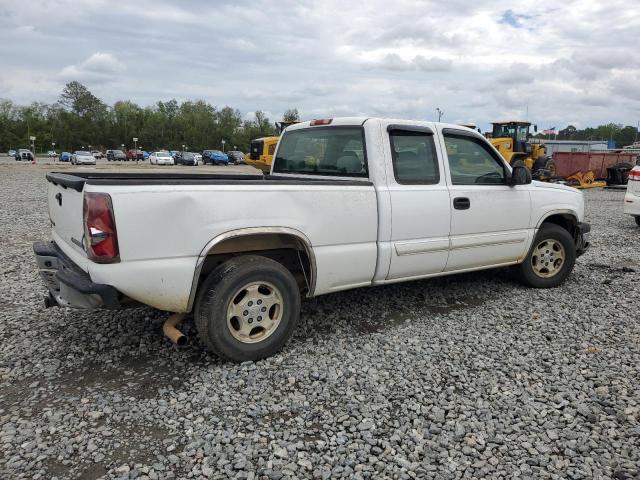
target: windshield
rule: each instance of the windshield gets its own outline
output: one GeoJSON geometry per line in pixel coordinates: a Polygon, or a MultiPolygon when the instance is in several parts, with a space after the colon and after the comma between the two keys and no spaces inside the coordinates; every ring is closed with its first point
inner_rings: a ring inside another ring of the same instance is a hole
{"type": "Polygon", "coordinates": [[[190,152],[187,152],[183,154],[183,158],[193,158],[194,156],[194,154],[190,152]]]}
{"type": "Polygon", "coordinates": [[[91,153],[86,151],[75,151],[75,155],[86,156],[91,156],[91,153]]]}
{"type": "Polygon", "coordinates": [[[507,124],[494,124],[493,133],[493,138],[500,138],[502,137],[515,138],[516,141],[527,141],[529,128],[528,125],[519,125],[512,123],[507,124]]]}
{"type": "Polygon", "coordinates": [[[158,157],[170,157],[170,156],[169,152],[163,151],[161,152],[156,152],[155,156],[156,155],[158,157]]]}
{"type": "Polygon", "coordinates": [[[214,150],[210,153],[218,155],[222,155],[224,154],[220,151],[218,150],[214,150]]]}
{"type": "Polygon", "coordinates": [[[363,131],[362,127],[313,127],[287,132],[281,138],[274,164],[274,173],[296,173],[322,175],[368,177],[366,158],[364,148],[363,131]]]}
{"type": "Polygon", "coordinates": [[[120,150],[113,150],[113,153],[116,154],[125,154],[120,150]]]}

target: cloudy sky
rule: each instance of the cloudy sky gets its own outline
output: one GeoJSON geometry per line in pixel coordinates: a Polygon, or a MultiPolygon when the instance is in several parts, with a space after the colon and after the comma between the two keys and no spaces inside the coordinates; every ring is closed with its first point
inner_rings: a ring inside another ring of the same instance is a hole
{"type": "Polygon", "coordinates": [[[434,120],[437,106],[444,111],[443,120],[485,126],[493,120],[527,117],[542,128],[572,124],[581,127],[614,121],[634,125],[640,120],[640,8],[630,8],[637,0],[526,1],[478,0],[407,0],[381,1],[318,0],[236,1],[192,0],[0,0],[0,96],[21,103],[56,100],[65,82],[78,79],[108,103],[127,98],[144,105],[167,99],[204,99],[218,106],[230,105],[248,115],[256,109],[265,110],[276,121],[286,108],[297,107],[304,118],[344,115],[367,115],[434,120]]]}

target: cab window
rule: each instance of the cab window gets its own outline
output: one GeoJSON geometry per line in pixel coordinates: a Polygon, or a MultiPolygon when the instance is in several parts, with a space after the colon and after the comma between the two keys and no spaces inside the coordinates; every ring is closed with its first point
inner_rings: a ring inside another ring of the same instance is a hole
{"type": "Polygon", "coordinates": [[[391,130],[390,137],[394,175],[397,183],[402,184],[438,184],[440,178],[438,164],[433,135],[429,133],[412,131],[391,130]]]}
{"type": "Polygon", "coordinates": [[[291,173],[333,176],[368,177],[367,163],[364,144],[364,133],[362,127],[341,127],[315,127],[286,131],[280,139],[276,157],[274,161],[274,173],[291,173]]]}
{"type": "Polygon", "coordinates": [[[479,139],[464,135],[445,133],[444,137],[451,175],[452,185],[471,185],[484,184],[493,185],[506,183],[506,171],[503,162],[479,139]]]}

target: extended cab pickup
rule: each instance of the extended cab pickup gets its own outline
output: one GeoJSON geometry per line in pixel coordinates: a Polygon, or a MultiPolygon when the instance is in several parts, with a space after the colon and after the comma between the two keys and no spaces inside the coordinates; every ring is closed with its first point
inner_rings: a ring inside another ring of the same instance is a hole
{"type": "Polygon", "coordinates": [[[200,337],[207,346],[221,356],[238,362],[266,357],[281,348],[293,332],[299,316],[301,299],[357,287],[371,286],[511,265],[525,284],[540,288],[559,286],[571,272],[576,258],[588,247],[589,225],[583,222],[584,204],[581,192],[563,185],[533,182],[527,168],[508,165],[487,140],[471,129],[449,124],[368,118],[336,118],[295,124],[286,129],[278,145],[270,175],[238,175],[155,173],[69,172],[47,174],[52,241],[34,245],[37,262],[49,290],[45,304],[87,308],[118,308],[136,302],[171,312],[193,313],[200,337]],[[255,205],[277,205],[277,209],[255,209],[255,205]]]}

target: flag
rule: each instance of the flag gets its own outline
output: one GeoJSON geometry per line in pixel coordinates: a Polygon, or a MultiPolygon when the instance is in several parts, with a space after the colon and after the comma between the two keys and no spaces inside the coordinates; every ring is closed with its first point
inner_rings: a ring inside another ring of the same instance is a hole
{"type": "Polygon", "coordinates": [[[543,129],[543,134],[547,135],[556,134],[556,128],[555,126],[548,129],[544,130],[543,129]]]}

